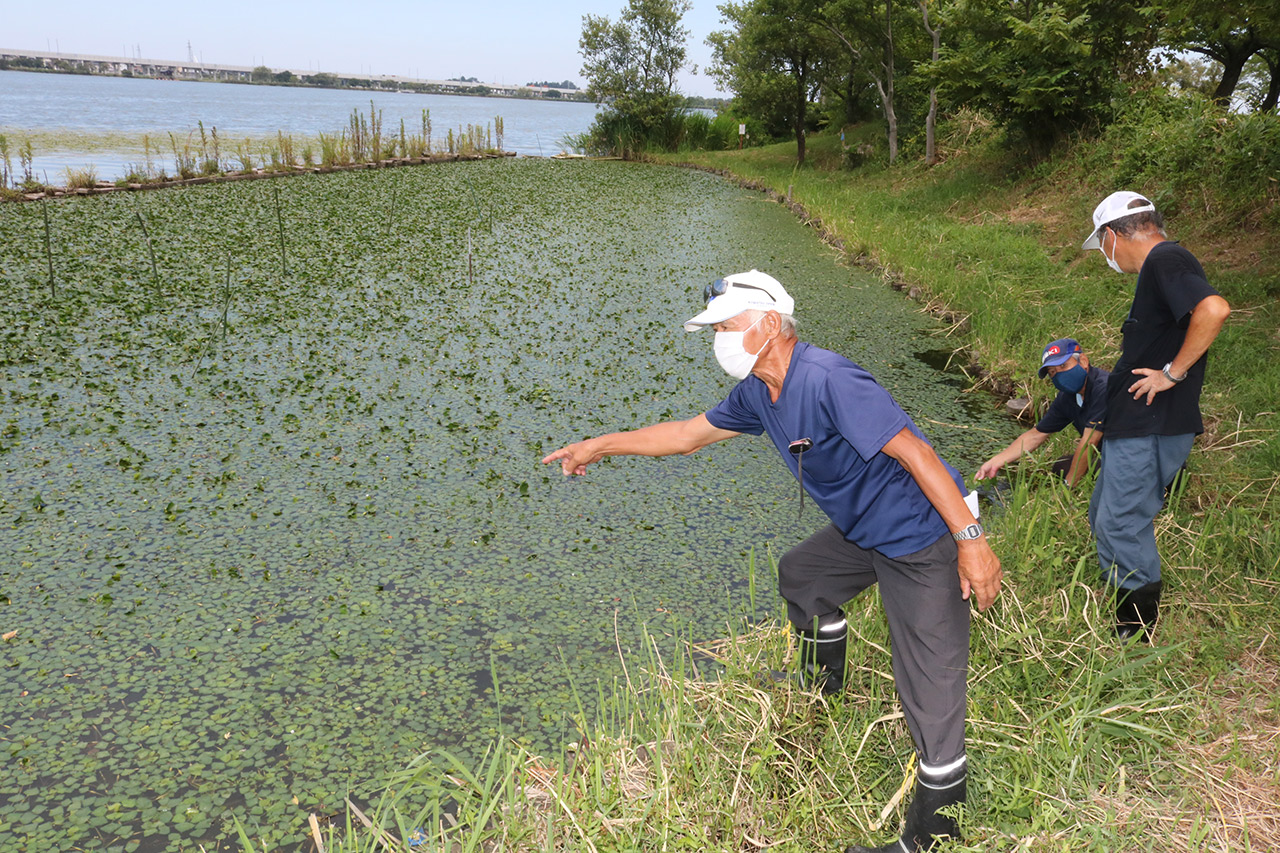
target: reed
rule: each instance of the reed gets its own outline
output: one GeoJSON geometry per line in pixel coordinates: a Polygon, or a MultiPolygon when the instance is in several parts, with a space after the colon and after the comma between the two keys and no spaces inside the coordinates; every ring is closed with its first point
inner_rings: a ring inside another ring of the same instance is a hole
{"type": "Polygon", "coordinates": [[[22,172],[22,178],[21,187],[29,191],[43,188],[35,178],[33,172],[34,152],[31,140],[27,137],[18,148],[20,165],[22,172]]]}
{"type": "Polygon", "coordinates": [[[190,136],[180,144],[176,136],[171,131],[168,135],[172,152],[177,175],[184,179],[189,179],[197,175],[196,160],[190,142],[190,136]]]}
{"type": "Polygon", "coordinates": [[[0,188],[8,188],[11,184],[13,179],[12,162],[10,153],[9,140],[5,134],[0,134],[0,188]]]}
{"type": "Polygon", "coordinates": [[[370,158],[375,162],[380,162],[383,157],[382,112],[376,109],[373,101],[371,99],[369,120],[370,136],[370,158]]]}
{"type": "Polygon", "coordinates": [[[296,161],[293,138],[290,134],[285,134],[281,131],[277,131],[277,142],[279,150],[279,162],[286,169],[291,168],[296,165],[296,161]]]}
{"type": "Polygon", "coordinates": [[[241,173],[249,173],[254,171],[255,165],[254,156],[252,152],[252,142],[247,138],[240,143],[237,143],[235,155],[239,163],[241,173]]]}
{"type": "Polygon", "coordinates": [[[143,173],[148,181],[156,174],[153,155],[159,151],[154,147],[149,134],[143,134],[143,141],[144,158],[143,169],[143,173]]]}
{"type": "Polygon", "coordinates": [[[71,189],[90,188],[94,187],[97,183],[98,177],[95,169],[91,165],[80,169],[68,167],[64,170],[66,186],[71,189]]]}
{"type": "Polygon", "coordinates": [[[200,143],[199,171],[203,175],[212,175],[220,173],[221,169],[218,153],[218,144],[216,126],[212,130],[212,135],[207,134],[202,120],[197,121],[200,143]],[[212,147],[213,154],[209,153],[212,147]]]}
{"type": "Polygon", "coordinates": [[[338,161],[338,151],[339,137],[337,137],[321,132],[318,137],[321,152],[320,157],[321,166],[326,168],[335,166],[338,161]]]}

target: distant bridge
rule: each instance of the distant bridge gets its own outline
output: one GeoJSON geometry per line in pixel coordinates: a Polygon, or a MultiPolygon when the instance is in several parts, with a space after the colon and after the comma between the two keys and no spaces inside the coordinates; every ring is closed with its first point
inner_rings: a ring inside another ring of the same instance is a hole
{"type": "Polygon", "coordinates": [[[581,98],[582,90],[445,80],[432,80],[389,75],[354,74],[293,69],[270,69],[270,80],[255,79],[254,67],[188,61],[164,60],[0,48],[0,66],[6,65],[13,70],[27,69],[162,79],[240,82],[312,83],[347,88],[373,88],[388,91],[409,91],[448,94],[490,94],[514,97],[581,98]]]}

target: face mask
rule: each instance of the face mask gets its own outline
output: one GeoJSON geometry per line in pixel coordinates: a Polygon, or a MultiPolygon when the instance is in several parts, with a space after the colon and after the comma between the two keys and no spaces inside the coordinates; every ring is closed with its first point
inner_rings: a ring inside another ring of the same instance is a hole
{"type": "Polygon", "coordinates": [[[756,354],[746,353],[743,341],[746,332],[756,325],[763,316],[745,330],[733,332],[715,332],[714,351],[716,359],[727,374],[736,379],[742,380],[748,377],[763,347],[756,354]]]}
{"type": "Polygon", "coordinates": [[[1105,237],[1103,244],[1098,247],[1103,254],[1108,264],[1115,272],[1123,274],[1124,270],[1117,263],[1114,256],[1118,240],[1113,231],[1113,246],[1112,253],[1109,257],[1105,250],[1105,237]]]}
{"type": "Polygon", "coordinates": [[[1059,390],[1064,392],[1078,395],[1085,383],[1087,376],[1085,368],[1081,365],[1077,365],[1065,371],[1058,372],[1051,377],[1052,384],[1059,390]]]}

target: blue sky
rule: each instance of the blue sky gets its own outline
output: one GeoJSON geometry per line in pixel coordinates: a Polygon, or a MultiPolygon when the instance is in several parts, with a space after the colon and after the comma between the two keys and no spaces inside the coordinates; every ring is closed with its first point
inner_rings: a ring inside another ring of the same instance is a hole
{"type": "MultiPolygon", "coordinates": [[[[188,40],[197,59],[206,62],[323,71],[389,74],[436,79],[465,76],[498,83],[525,83],[536,80],[581,80],[578,42],[584,13],[617,17],[626,0],[568,0],[464,2],[385,0],[368,4],[322,0],[306,3],[234,0],[211,3],[182,3],[139,0],[117,3],[106,0],[50,0],[44,3],[9,3],[0,28],[0,47],[111,55],[135,55],[155,59],[186,59],[188,40]]],[[[680,88],[687,94],[711,96],[720,94],[703,69],[711,60],[705,37],[721,26],[715,0],[696,0],[683,22],[690,31],[689,54],[699,73],[684,72],[680,88]]]]}

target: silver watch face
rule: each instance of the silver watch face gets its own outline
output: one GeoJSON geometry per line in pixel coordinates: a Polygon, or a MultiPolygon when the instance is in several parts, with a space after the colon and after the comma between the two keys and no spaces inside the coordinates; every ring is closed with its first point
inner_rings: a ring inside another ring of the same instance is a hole
{"type": "Polygon", "coordinates": [[[952,535],[957,540],[969,540],[978,538],[982,534],[983,530],[979,524],[974,523],[969,525],[962,530],[952,535]]]}

